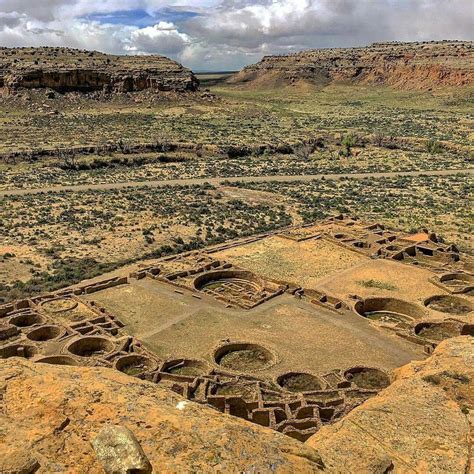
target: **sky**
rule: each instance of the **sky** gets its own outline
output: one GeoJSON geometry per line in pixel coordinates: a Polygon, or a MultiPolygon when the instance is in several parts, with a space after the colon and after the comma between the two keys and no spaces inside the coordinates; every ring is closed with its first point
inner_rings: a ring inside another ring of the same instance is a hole
{"type": "Polygon", "coordinates": [[[258,61],[266,54],[281,54],[312,48],[362,46],[381,41],[417,41],[447,39],[474,40],[474,0],[0,0],[0,46],[12,47],[27,46],[65,46],[117,54],[161,54],[172,58],[196,71],[212,71],[235,70],[258,61]]]}

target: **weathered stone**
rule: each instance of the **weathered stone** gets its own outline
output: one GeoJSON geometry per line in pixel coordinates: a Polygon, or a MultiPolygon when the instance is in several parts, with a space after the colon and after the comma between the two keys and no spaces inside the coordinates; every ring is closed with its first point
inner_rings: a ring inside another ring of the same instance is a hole
{"type": "Polygon", "coordinates": [[[40,467],[38,460],[33,455],[30,450],[30,448],[25,446],[24,448],[14,447],[8,451],[2,451],[0,458],[0,473],[5,474],[31,474],[37,471],[40,467]]]}
{"type": "Polygon", "coordinates": [[[184,404],[182,397],[153,383],[133,378],[114,369],[61,366],[34,363],[24,359],[12,358],[0,361],[0,387],[6,387],[0,404],[0,457],[8,458],[21,439],[35,444],[35,450],[40,454],[41,470],[45,472],[76,472],[103,473],[103,467],[91,443],[97,436],[103,426],[113,424],[126,425],[135,435],[155,472],[275,472],[279,473],[316,472],[321,468],[319,456],[314,450],[283,434],[216,411],[211,408],[192,402],[184,404]],[[65,424],[66,416],[70,423],[65,424]]]}
{"type": "Polygon", "coordinates": [[[103,428],[98,435],[92,442],[95,451],[106,473],[114,474],[141,473],[147,474],[152,472],[152,467],[149,461],[134,434],[127,428],[123,426],[117,426],[111,425],[103,428]]]}

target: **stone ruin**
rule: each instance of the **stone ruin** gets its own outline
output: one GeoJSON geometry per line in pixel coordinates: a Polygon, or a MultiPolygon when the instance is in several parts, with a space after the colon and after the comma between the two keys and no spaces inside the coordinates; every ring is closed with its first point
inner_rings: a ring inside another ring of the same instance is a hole
{"type": "Polygon", "coordinates": [[[278,355],[261,345],[246,341],[223,341],[214,349],[211,362],[199,359],[173,358],[162,360],[144,347],[139,340],[127,334],[121,321],[105,308],[83,297],[112,287],[128,284],[131,280],[147,278],[173,286],[178,295],[188,291],[199,300],[206,295],[231,308],[249,310],[285,292],[336,314],[353,311],[373,324],[413,343],[422,345],[428,354],[444,339],[460,335],[474,335],[474,325],[464,319],[474,310],[472,300],[458,296],[472,295],[473,275],[467,271],[471,263],[452,246],[439,243],[435,235],[426,233],[408,236],[389,231],[379,224],[368,225],[341,216],[316,225],[288,229],[278,235],[291,239],[324,238],[357,252],[383,259],[393,259],[412,265],[420,265],[433,271],[432,282],[445,292],[428,298],[421,305],[389,297],[360,298],[354,295],[350,304],[316,289],[297,288],[285,283],[261,278],[249,271],[212,257],[215,252],[270,235],[266,234],[207,249],[163,258],[124,277],[116,277],[0,306],[0,358],[23,357],[39,363],[63,365],[108,367],[171,389],[189,400],[208,405],[218,410],[276,430],[299,440],[304,441],[326,424],[334,422],[390,384],[390,377],[381,368],[357,366],[318,374],[306,372],[286,372],[271,380],[254,376],[255,372],[263,372],[278,362],[278,355]],[[446,316],[443,320],[430,318],[431,309],[446,316]]]}
{"type": "MultiPolygon", "coordinates": [[[[154,382],[178,393],[189,400],[209,405],[220,411],[276,430],[303,441],[325,424],[333,422],[389,384],[389,376],[377,368],[355,367],[346,371],[336,370],[320,376],[307,373],[286,373],[271,382],[246,374],[246,366],[253,371],[265,369],[275,363],[276,355],[261,346],[243,342],[228,342],[214,350],[215,367],[203,360],[191,359],[179,359],[161,360],[148,350],[136,338],[124,335],[122,322],[104,309],[77,297],[98,290],[96,285],[83,287],[79,291],[45,296],[17,302],[1,308],[0,345],[0,358],[23,357],[39,363],[60,365],[114,368],[129,375],[154,382]]],[[[103,285],[122,284],[119,280],[109,280],[103,285]]]]}

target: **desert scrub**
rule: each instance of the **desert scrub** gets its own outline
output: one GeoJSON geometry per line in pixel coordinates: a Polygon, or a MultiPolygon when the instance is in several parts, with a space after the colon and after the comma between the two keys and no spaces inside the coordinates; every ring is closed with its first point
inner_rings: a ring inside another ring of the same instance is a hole
{"type": "Polygon", "coordinates": [[[363,280],[357,281],[358,284],[366,288],[373,288],[391,291],[394,291],[398,289],[396,286],[390,283],[372,279],[368,279],[370,280],[363,280]]]}

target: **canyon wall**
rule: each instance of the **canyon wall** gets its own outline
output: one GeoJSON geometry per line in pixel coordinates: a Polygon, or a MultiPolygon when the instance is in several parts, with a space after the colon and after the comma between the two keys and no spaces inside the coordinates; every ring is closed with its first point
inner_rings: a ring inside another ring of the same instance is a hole
{"type": "Polygon", "coordinates": [[[120,56],[108,55],[94,51],[87,51],[64,48],[44,47],[46,48],[0,48],[0,88],[15,91],[22,88],[33,89],[49,88],[61,92],[78,91],[82,92],[101,91],[113,93],[135,92],[144,90],[185,92],[198,90],[199,82],[193,73],[176,62],[162,56],[120,56]]]}

